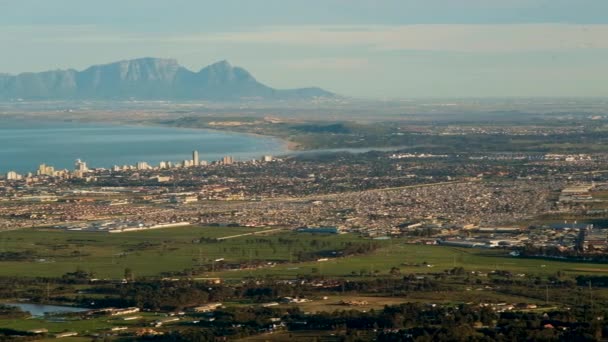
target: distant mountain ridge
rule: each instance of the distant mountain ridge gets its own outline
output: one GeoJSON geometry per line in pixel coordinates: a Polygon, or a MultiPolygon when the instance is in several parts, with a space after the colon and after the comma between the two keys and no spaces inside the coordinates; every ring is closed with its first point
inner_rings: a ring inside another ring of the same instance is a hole
{"type": "Polygon", "coordinates": [[[245,69],[233,66],[225,60],[210,65],[195,73],[181,66],[173,59],[141,58],[100,65],[92,66],[82,71],[77,71],[73,69],[49,71],[34,73],[23,73],[16,75],[0,74],[0,99],[53,100],[88,99],[111,100],[137,99],[146,100],[202,100],[217,101],[236,100],[253,98],[269,100],[309,99],[317,97],[332,97],[336,95],[317,87],[282,90],[273,88],[260,83],[245,69]]]}

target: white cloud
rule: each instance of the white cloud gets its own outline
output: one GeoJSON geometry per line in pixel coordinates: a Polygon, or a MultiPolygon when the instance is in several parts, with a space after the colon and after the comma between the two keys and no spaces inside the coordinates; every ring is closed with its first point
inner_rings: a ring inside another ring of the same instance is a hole
{"type": "Polygon", "coordinates": [[[278,63],[292,69],[315,70],[359,70],[368,66],[369,66],[369,60],[362,58],[313,58],[309,59],[304,59],[286,60],[278,63]]]}
{"type": "Polygon", "coordinates": [[[122,32],[102,30],[92,26],[28,27],[4,27],[0,33],[0,41],[14,41],[20,39],[42,43],[64,42],[71,43],[119,43],[138,42],[184,44],[193,43],[238,44],[276,44],[297,46],[342,47],[357,47],[377,50],[463,51],[468,52],[537,51],[573,49],[608,49],[608,25],[548,24],[499,24],[477,25],[443,25],[359,26],[297,26],[271,27],[239,32],[170,34],[122,32]]]}
{"type": "Polygon", "coordinates": [[[201,43],[238,45],[242,44],[262,44],[292,46],[323,47],[353,47],[367,49],[374,51],[406,50],[472,52],[508,52],[583,49],[608,49],[608,24],[583,25],[547,23],[549,24],[491,24],[483,25],[461,24],[431,24],[384,26],[292,26],[259,28],[249,31],[210,33],[166,34],[117,31],[110,31],[92,26],[24,27],[3,27],[0,31],[0,41],[25,41],[43,43],[77,43],[82,44],[136,43],[193,44],[201,43]]]}
{"type": "MultiPolygon", "coordinates": [[[[266,43],[292,45],[355,46],[368,47],[380,50],[458,51],[466,52],[535,51],[571,49],[608,48],[608,25],[535,24],[445,25],[427,25],[373,26],[347,27],[333,26],[275,27],[262,30],[247,32],[224,33],[211,36],[204,36],[205,39],[220,42],[247,43],[266,43]]],[[[199,36],[185,36],[182,40],[195,40],[203,38],[199,36]]]]}

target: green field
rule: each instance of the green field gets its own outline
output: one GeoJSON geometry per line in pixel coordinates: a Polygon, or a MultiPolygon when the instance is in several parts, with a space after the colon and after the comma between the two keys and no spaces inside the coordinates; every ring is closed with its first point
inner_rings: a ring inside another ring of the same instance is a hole
{"type": "MultiPolygon", "coordinates": [[[[278,332],[263,334],[236,340],[242,342],[266,342],[281,341],[304,342],[317,341],[334,342],[343,341],[346,337],[345,331],[278,331],[278,332]]],[[[374,335],[368,331],[361,331],[355,333],[357,337],[357,341],[374,340],[374,335]]]]}
{"type": "Polygon", "coordinates": [[[303,234],[287,231],[274,231],[266,235],[241,236],[217,242],[215,238],[258,232],[262,229],[234,227],[192,227],[186,227],[116,234],[27,229],[0,233],[0,255],[12,252],[26,251],[30,257],[26,260],[0,261],[0,276],[44,276],[55,277],[80,269],[93,273],[95,277],[118,279],[123,277],[125,268],[132,269],[136,277],[160,275],[164,272],[177,272],[205,265],[214,265],[214,260],[222,258],[229,263],[256,261],[279,262],[276,266],[244,270],[207,272],[205,276],[217,276],[227,279],[238,279],[249,276],[273,276],[287,278],[314,273],[318,275],[364,277],[372,275],[387,275],[392,267],[399,268],[401,274],[438,272],[455,267],[463,267],[468,271],[508,270],[514,273],[541,275],[553,274],[559,271],[573,273],[608,273],[608,264],[577,263],[552,260],[516,258],[508,255],[508,251],[485,249],[473,249],[407,244],[405,239],[396,239],[388,241],[373,241],[383,246],[369,254],[330,259],[326,261],[297,262],[301,253],[316,253],[322,251],[338,251],[350,244],[369,245],[372,241],[352,234],[332,235],[319,235],[303,234]]]}
{"type": "Polygon", "coordinates": [[[122,278],[125,268],[131,268],[136,276],[154,276],[164,272],[175,272],[201,265],[211,265],[215,259],[224,258],[226,262],[240,262],[253,260],[276,261],[294,261],[298,252],[312,252],[325,249],[339,249],[345,243],[363,240],[352,235],[317,236],[275,231],[267,235],[243,236],[218,242],[211,239],[263,231],[262,229],[235,227],[184,227],[114,234],[91,232],[68,232],[64,231],[27,229],[0,233],[0,253],[28,251],[32,256],[28,260],[10,261],[0,261],[0,276],[58,276],[80,269],[92,273],[99,278],[122,278]],[[286,239],[294,243],[289,245],[278,239],[286,239]]]}
{"type": "Polygon", "coordinates": [[[37,329],[47,329],[50,334],[55,334],[67,331],[73,331],[77,332],[81,335],[98,333],[108,331],[113,327],[119,327],[136,328],[149,325],[151,322],[165,318],[163,315],[152,313],[146,313],[142,312],[132,316],[141,316],[140,319],[126,321],[119,317],[112,317],[104,316],[87,319],[72,319],[68,318],[57,320],[50,318],[45,318],[41,317],[26,319],[0,319],[0,328],[8,328],[23,331],[27,331],[37,329]]]}
{"type": "MultiPolygon", "coordinates": [[[[131,268],[137,276],[155,276],[168,271],[179,271],[202,264],[208,266],[216,259],[225,258],[227,262],[278,261],[275,267],[262,262],[260,268],[230,271],[208,271],[196,275],[203,277],[218,277],[235,282],[247,277],[271,277],[292,279],[299,275],[310,275],[359,279],[370,279],[373,284],[375,277],[399,277],[412,273],[417,274],[441,273],[445,270],[461,266],[467,271],[509,270],[517,277],[523,274],[527,277],[554,275],[558,270],[572,277],[577,274],[608,274],[608,264],[577,263],[538,259],[528,259],[509,256],[508,250],[474,249],[408,244],[407,239],[373,240],[353,234],[327,235],[306,234],[283,230],[275,230],[255,235],[240,235],[263,231],[259,229],[232,227],[203,227],[192,226],[186,227],[117,234],[29,229],[0,233],[0,252],[4,257],[11,256],[11,252],[26,251],[36,255],[36,260],[0,262],[0,276],[60,276],[79,268],[94,273],[97,277],[119,279],[123,277],[125,268],[131,268]],[[369,253],[329,259],[325,261],[297,262],[298,255],[340,250],[350,246],[368,246],[378,243],[378,249],[369,253]],[[399,269],[399,275],[391,275],[390,270],[395,267],[399,269]],[[220,241],[214,239],[232,236],[236,237],[220,241]]],[[[571,289],[530,286],[526,283],[513,285],[508,292],[492,285],[492,279],[478,278],[474,281],[464,280],[470,276],[463,274],[441,278],[443,288],[399,293],[383,288],[376,292],[349,292],[319,289],[312,296],[312,302],[295,305],[305,312],[381,309],[385,306],[409,302],[434,303],[502,302],[547,304],[542,310],[563,305],[569,305],[583,298],[580,293],[566,299],[562,295],[571,289]],[[346,306],[341,304],[342,299],[368,302],[360,306],[346,306]],[[551,299],[545,303],[545,291],[550,291],[551,299]]],[[[133,328],[150,326],[150,322],[164,317],[150,312],[137,313],[144,319],[124,322],[120,317],[104,317],[56,321],[52,318],[0,319],[0,328],[10,328],[24,331],[45,328],[52,334],[64,331],[78,331],[81,335],[103,332],[117,326],[133,328]]],[[[89,285],[74,285],[55,297],[69,300],[89,285]]],[[[279,333],[244,339],[248,341],[282,340],[290,333],[279,333]]],[[[608,289],[594,288],[592,294],[598,304],[608,299],[608,289]]],[[[246,300],[224,301],[225,305],[238,307],[252,304],[250,298],[246,300]]],[[[308,340],[314,333],[293,333],[293,340],[308,340]]],[[[198,317],[190,315],[179,322],[174,323],[168,328],[175,328],[198,317]]],[[[89,298],[108,295],[92,293],[89,298]]],[[[281,304],[280,308],[292,307],[292,304],[281,304]]]]}
{"type": "Polygon", "coordinates": [[[474,249],[406,244],[401,240],[393,240],[389,245],[368,255],[354,256],[346,258],[331,259],[324,262],[312,262],[289,265],[281,265],[276,267],[251,271],[235,271],[218,273],[221,278],[239,278],[245,275],[260,276],[270,275],[280,277],[292,277],[299,274],[310,274],[314,268],[316,273],[327,276],[366,276],[370,274],[387,275],[393,266],[399,268],[401,274],[438,272],[455,267],[463,267],[468,271],[479,271],[488,272],[494,270],[507,270],[516,274],[537,275],[544,275],[553,274],[559,271],[576,274],[606,272],[608,275],[608,264],[601,264],[569,262],[554,260],[521,258],[509,256],[507,251],[484,249],[474,249]]]}

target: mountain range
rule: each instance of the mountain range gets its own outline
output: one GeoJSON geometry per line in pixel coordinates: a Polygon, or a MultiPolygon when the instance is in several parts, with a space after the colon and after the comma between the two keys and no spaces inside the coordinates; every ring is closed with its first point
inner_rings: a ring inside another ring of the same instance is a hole
{"type": "Polygon", "coordinates": [[[124,100],[128,99],[151,100],[193,100],[226,101],[249,99],[280,100],[299,100],[320,97],[335,97],[332,93],[316,87],[283,90],[270,87],[259,82],[245,69],[233,66],[228,61],[220,61],[195,72],[182,67],[175,59],[141,58],[102,65],[92,66],[82,71],[77,71],[73,69],[48,71],[36,73],[23,73],[16,75],[0,74],[0,100],[22,99],[27,100],[124,100]]]}

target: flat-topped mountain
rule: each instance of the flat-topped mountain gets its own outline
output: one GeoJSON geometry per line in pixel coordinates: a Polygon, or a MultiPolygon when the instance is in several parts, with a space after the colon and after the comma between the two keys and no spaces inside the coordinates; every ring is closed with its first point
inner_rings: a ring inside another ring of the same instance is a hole
{"type": "Polygon", "coordinates": [[[173,59],[142,58],[101,65],[92,66],[82,71],[77,71],[72,69],[49,71],[37,73],[24,73],[17,75],[0,74],[0,99],[49,100],[91,99],[107,100],[116,99],[167,100],[196,100],[225,101],[255,98],[269,100],[298,99],[308,99],[318,97],[334,97],[332,93],[316,87],[284,90],[274,89],[259,82],[245,69],[233,66],[225,60],[208,66],[195,73],[181,66],[173,59]]]}

